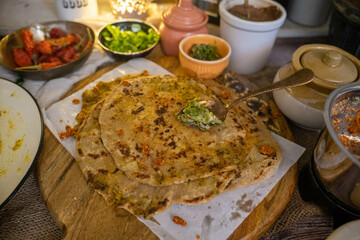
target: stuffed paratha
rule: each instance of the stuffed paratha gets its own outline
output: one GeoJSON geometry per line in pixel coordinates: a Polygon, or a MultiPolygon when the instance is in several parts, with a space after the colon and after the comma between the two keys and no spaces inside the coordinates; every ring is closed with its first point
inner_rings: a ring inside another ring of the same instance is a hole
{"type": "Polygon", "coordinates": [[[154,186],[163,186],[178,184],[219,174],[225,172],[235,170],[238,175],[238,181],[233,181],[229,188],[251,184],[262,180],[270,176],[276,169],[281,159],[281,152],[276,142],[260,120],[258,120],[252,111],[242,104],[230,110],[226,119],[222,124],[207,131],[202,131],[192,127],[187,127],[177,120],[176,115],[179,110],[193,99],[197,98],[220,101],[212,89],[207,86],[196,81],[185,77],[159,76],[150,78],[142,78],[125,85],[118,85],[106,99],[101,111],[99,119],[103,144],[113,157],[118,168],[122,170],[129,179],[154,186]],[[260,153],[260,149],[266,143],[274,152],[270,155],[260,153]]]}
{"type": "Polygon", "coordinates": [[[81,125],[83,121],[88,115],[94,106],[100,101],[106,98],[117,85],[124,81],[131,80],[136,78],[145,76],[149,76],[148,72],[146,71],[141,72],[143,73],[125,75],[114,80],[107,82],[103,82],[101,81],[93,88],[85,90],[82,95],[82,108],[78,115],[75,118],[78,124],[75,128],[77,130],[80,125],[81,125]]]}
{"type": "Polygon", "coordinates": [[[105,199],[107,204],[115,208],[120,207],[125,209],[137,216],[141,217],[148,218],[162,211],[174,203],[197,204],[207,202],[222,192],[234,176],[234,172],[228,172],[212,177],[197,180],[182,184],[165,187],[156,187],[130,180],[126,176],[122,171],[117,168],[110,154],[104,147],[102,143],[98,118],[103,101],[97,104],[93,109],[89,111],[82,124],[78,131],[76,139],[77,161],[90,186],[91,186],[105,199]]]}

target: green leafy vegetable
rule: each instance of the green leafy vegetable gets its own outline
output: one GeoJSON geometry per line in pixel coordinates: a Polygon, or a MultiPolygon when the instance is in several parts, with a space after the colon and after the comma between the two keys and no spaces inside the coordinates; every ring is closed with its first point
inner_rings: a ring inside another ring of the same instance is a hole
{"type": "Polygon", "coordinates": [[[216,45],[206,44],[194,44],[191,48],[189,54],[192,57],[199,60],[212,61],[217,60],[221,58],[220,54],[217,51],[217,47],[216,45]]]}
{"type": "Polygon", "coordinates": [[[207,104],[201,104],[199,99],[196,99],[192,101],[177,114],[177,116],[178,120],[188,126],[193,126],[197,127],[202,130],[208,130],[211,126],[216,125],[220,125],[222,122],[211,112],[204,106],[207,104]]]}
{"type": "Polygon", "coordinates": [[[150,28],[147,33],[141,29],[141,24],[132,24],[131,30],[120,30],[120,27],[109,24],[106,27],[106,31],[103,31],[101,35],[103,39],[103,44],[108,48],[113,51],[128,53],[138,52],[144,50],[148,48],[158,41],[160,37],[157,32],[150,28]]]}

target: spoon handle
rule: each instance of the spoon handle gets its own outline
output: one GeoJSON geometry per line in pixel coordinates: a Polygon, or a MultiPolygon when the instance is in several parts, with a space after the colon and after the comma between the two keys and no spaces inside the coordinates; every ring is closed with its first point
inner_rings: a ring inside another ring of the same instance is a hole
{"type": "Polygon", "coordinates": [[[266,93],[290,87],[294,87],[303,85],[312,81],[314,75],[312,70],[308,69],[302,69],[287,77],[280,81],[278,81],[274,83],[263,88],[262,88],[252,91],[245,95],[232,101],[227,107],[229,109],[236,105],[247,98],[255,96],[264,93],[266,93]]]}

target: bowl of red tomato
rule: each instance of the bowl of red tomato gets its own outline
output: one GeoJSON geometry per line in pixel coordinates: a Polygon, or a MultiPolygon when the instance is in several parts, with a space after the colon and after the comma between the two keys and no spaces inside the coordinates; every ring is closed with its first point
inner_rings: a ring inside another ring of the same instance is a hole
{"type": "Polygon", "coordinates": [[[88,58],[93,48],[95,36],[94,31],[89,27],[81,23],[66,21],[54,21],[36,24],[19,29],[0,40],[0,64],[6,68],[16,73],[21,77],[37,80],[47,80],[63,76],[79,68],[88,58]]]}

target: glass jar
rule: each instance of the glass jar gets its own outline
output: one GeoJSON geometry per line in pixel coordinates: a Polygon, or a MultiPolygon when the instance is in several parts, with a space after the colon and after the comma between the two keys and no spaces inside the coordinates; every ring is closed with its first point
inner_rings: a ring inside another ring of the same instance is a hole
{"type": "Polygon", "coordinates": [[[330,94],[326,102],[324,110],[324,115],[326,127],[321,134],[314,152],[311,167],[315,181],[327,198],[338,207],[342,210],[354,216],[360,217],[360,124],[356,122],[356,117],[360,117],[360,82],[356,82],[344,86],[337,89],[330,94]],[[351,126],[359,128],[351,130],[351,126]]]}

